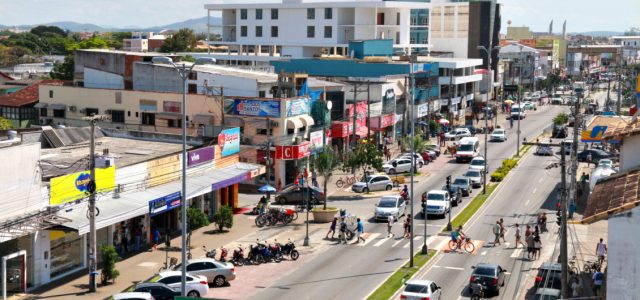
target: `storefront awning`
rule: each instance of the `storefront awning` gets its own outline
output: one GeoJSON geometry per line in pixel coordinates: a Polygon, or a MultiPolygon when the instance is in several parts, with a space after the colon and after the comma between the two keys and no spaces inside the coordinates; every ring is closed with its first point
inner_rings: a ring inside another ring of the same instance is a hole
{"type": "MultiPolygon", "coordinates": [[[[149,214],[149,202],[155,199],[161,198],[181,190],[181,181],[177,180],[140,191],[125,191],[116,198],[111,195],[105,197],[96,203],[100,213],[96,218],[96,228],[100,229],[139,216],[149,214]]],[[[224,168],[209,168],[196,175],[188,176],[186,190],[189,199],[237,183],[247,180],[264,173],[264,169],[261,165],[246,163],[237,163],[224,168]]],[[[89,219],[87,218],[88,204],[84,203],[74,207],[70,210],[58,212],[59,216],[72,220],[61,225],[76,230],[82,235],[89,232],[89,219]]]]}
{"type": "Polygon", "coordinates": [[[304,116],[300,116],[301,120],[305,127],[309,127],[314,125],[315,124],[314,120],[311,116],[307,115],[302,115],[304,116]]]}
{"type": "Polygon", "coordinates": [[[296,128],[300,128],[304,126],[300,118],[294,117],[296,118],[291,118],[287,120],[287,128],[292,129],[296,128]]]}
{"type": "Polygon", "coordinates": [[[49,106],[51,109],[58,110],[62,110],[66,109],[67,106],[64,104],[52,104],[49,106]]]}
{"type": "Polygon", "coordinates": [[[356,134],[361,137],[366,137],[369,131],[367,127],[366,126],[362,126],[358,128],[357,127],[356,134]]]}
{"type": "Polygon", "coordinates": [[[40,103],[35,104],[34,107],[35,108],[46,108],[48,107],[48,103],[38,102],[40,103]]]}
{"type": "Polygon", "coordinates": [[[175,120],[181,120],[182,118],[182,114],[178,113],[166,112],[160,112],[155,114],[156,118],[162,119],[175,120]]]}

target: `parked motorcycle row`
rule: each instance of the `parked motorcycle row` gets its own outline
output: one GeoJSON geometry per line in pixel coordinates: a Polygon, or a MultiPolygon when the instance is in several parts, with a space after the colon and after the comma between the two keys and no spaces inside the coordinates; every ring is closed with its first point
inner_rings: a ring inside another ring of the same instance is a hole
{"type": "Polygon", "coordinates": [[[255,222],[257,227],[261,228],[267,225],[272,226],[277,225],[275,224],[281,223],[285,225],[290,223],[296,219],[297,219],[297,213],[294,209],[276,208],[270,208],[269,211],[256,217],[255,222]]]}
{"type": "Polygon", "coordinates": [[[282,244],[275,240],[273,244],[266,242],[268,241],[261,242],[257,239],[255,245],[249,245],[245,256],[245,250],[240,244],[233,250],[233,254],[229,260],[229,250],[220,246],[220,254],[218,257],[216,249],[209,250],[203,245],[203,249],[207,258],[215,259],[221,262],[230,262],[237,266],[241,266],[250,264],[255,265],[271,262],[281,262],[286,256],[290,259],[295,261],[299,258],[299,254],[294,243],[289,239],[286,244],[282,244]]]}

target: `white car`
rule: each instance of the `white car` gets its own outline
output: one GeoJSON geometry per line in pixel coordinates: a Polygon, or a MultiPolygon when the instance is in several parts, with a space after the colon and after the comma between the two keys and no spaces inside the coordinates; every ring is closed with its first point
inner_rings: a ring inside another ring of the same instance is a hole
{"type": "Polygon", "coordinates": [[[485,168],[485,161],[484,157],[479,156],[474,158],[473,158],[470,163],[469,168],[471,170],[478,170],[482,172],[484,172],[485,168]]]}
{"type": "MultiPolygon", "coordinates": [[[[208,281],[206,276],[196,275],[187,273],[186,278],[186,290],[187,296],[192,297],[199,297],[206,296],[209,291],[208,281]]],[[[150,279],[149,282],[159,282],[165,284],[175,291],[181,291],[181,271],[165,271],[159,273],[150,279]]]]}
{"type": "Polygon", "coordinates": [[[393,174],[407,172],[411,172],[411,165],[412,167],[411,158],[409,157],[402,157],[389,161],[386,165],[385,163],[382,167],[385,173],[389,174],[393,174]]]}
{"type": "Polygon", "coordinates": [[[427,193],[426,198],[426,204],[421,214],[424,215],[426,211],[426,215],[438,215],[444,217],[450,211],[451,207],[451,202],[449,192],[444,190],[432,190],[427,193]]]}
{"type": "MultiPolygon", "coordinates": [[[[417,169],[422,168],[425,163],[423,157],[419,154],[414,152],[415,165],[419,168],[417,169]]],[[[409,158],[411,157],[411,153],[403,153],[405,154],[401,154],[398,158],[409,158]]]]}
{"type": "Polygon", "coordinates": [[[602,159],[598,161],[598,168],[605,168],[614,169],[613,162],[611,159],[602,159]]]}
{"type": "Polygon", "coordinates": [[[523,106],[518,105],[516,104],[517,105],[512,105],[510,115],[512,119],[519,119],[521,120],[526,118],[526,112],[523,106]]]}
{"type": "MultiPolygon", "coordinates": [[[[210,258],[195,258],[187,261],[187,265],[186,268],[188,273],[194,275],[204,276],[209,283],[213,283],[217,287],[223,286],[230,281],[235,280],[236,276],[234,264],[227,262],[223,262],[210,258]]],[[[178,267],[173,270],[180,270],[178,267]]]]}
{"type": "Polygon", "coordinates": [[[471,132],[466,128],[455,128],[445,134],[445,140],[456,140],[460,139],[464,137],[468,137],[472,136],[471,132]]]}
{"type": "Polygon", "coordinates": [[[393,183],[389,176],[383,175],[371,175],[366,177],[363,181],[357,182],[352,185],[352,191],[357,192],[362,192],[366,193],[370,191],[381,191],[385,190],[388,191],[393,188],[393,183]]]}
{"type": "Polygon", "coordinates": [[[493,141],[499,141],[503,142],[507,140],[507,135],[506,130],[502,129],[495,129],[491,134],[490,140],[493,141]]]}
{"type": "Polygon", "coordinates": [[[374,215],[375,220],[387,221],[389,215],[393,216],[396,221],[405,214],[406,204],[405,200],[399,195],[390,195],[388,196],[383,196],[376,205],[374,215]]]}
{"type": "Polygon", "coordinates": [[[482,179],[483,172],[479,170],[469,169],[463,176],[469,178],[474,188],[482,186],[482,179]]]}
{"type": "Polygon", "coordinates": [[[122,292],[124,293],[119,293],[114,295],[109,298],[111,300],[154,300],[150,293],[142,292],[122,292]]]}
{"type": "Polygon", "coordinates": [[[401,295],[400,299],[417,300],[427,299],[434,300],[441,300],[441,290],[443,289],[432,281],[426,280],[410,280],[405,283],[405,288],[401,295]]]}

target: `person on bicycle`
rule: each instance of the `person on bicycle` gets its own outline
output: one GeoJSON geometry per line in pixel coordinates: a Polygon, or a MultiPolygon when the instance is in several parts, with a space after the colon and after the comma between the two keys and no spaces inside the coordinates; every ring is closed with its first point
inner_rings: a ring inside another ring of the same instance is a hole
{"type": "Polygon", "coordinates": [[[457,244],[457,245],[458,250],[461,246],[461,243],[466,236],[462,230],[462,226],[460,225],[455,229],[451,231],[451,240],[457,244]]]}
{"type": "Polygon", "coordinates": [[[408,199],[409,195],[408,186],[406,185],[404,185],[403,190],[401,192],[401,196],[406,200],[408,199]]]}

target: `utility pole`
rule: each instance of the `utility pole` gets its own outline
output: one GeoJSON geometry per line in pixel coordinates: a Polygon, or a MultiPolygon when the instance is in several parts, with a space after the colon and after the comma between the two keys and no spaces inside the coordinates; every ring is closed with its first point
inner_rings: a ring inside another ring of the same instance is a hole
{"type": "Polygon", "coordinates": [[[407,133],[408,122],[407,124],[408,116],[407,112],[408,110],[408,105],[409,101],[408,94],[408,81],[406,76],[404,79],[404,88],[405,102],[403,114],[403,131],[403,135],[407,133]]]}
{"type": "Polygon", "coordinates": [[[561,287],[562,297],[567,299],[570,298],[569,289],[568,262],[567,235],[567,193],[566,170],[566,164],[565,143],[563,140],[561,143],[561,164],[560,162],[561,172],[562,195],[561,202],[561,235],[560,252],[561,274],[561,287]]]}
{"type": "MultiPolygon", "coordinates": [[[[371,119],[370,112],[370,81],[367,81],[367,139],[371,138],[370,137],[371,130],[370,117],[371,119]]],[[[379,121],[379,126],[381,126],[381,118],[379,121]]]]}
{"type": "Polygon", "coordinates": [[[623,70],[622,66],[620,62],[618,65],[618,71],[617,94],[616,113],[618,115],[620,115],[621,109],[621,101],[622,103],[621,94],[621,87],[623,82],[622,77],[624,69],[623,70]]]}
{"type": "Polygon", "coordinates": [[[453,128],[454,122],[453,123],[452,112],[452,108],[453,82],[453,74],[455,70],[455,68],[452,68],[450,72],[450,76],[449,88],[448,107],[448,119],[450,123],[450,128],[453,128]]]}
{"type": "Polygon", "coordinates": [[[520,59],[519,76],[518,97],[517,101],[519,112],[518,111],[517,133],[517,147],[516,156],[520,158],[520,137],[521,131],[520,126],[521,114],[522,110],[521,103],[523,86],[522,83],[522,70],[524,66],[524,61],[522,57],[522,53],[523,47],[524,46],[520,45],[520,59]]]}
{"type": "MultiPolygon", "coordinates": [[[[356,142],[356,133],[357,107],[357,103],[358,83],[354,81],[354,88],[353,97],[354,95],[353,104],[353,125],[352,142],[351,140],[352,147],[351,151],[352,153],[355,149],[356,145],[355,140],[356,142]]],[[[355,176],[355,168],[352,168],[352,172],[355,176]]]]}
{"type": "Polygon", "coordinates": [[[224,87],[222,86],[218,87],[214,86],[208,86],[207,82],[205,81],[204,85],[205,91],[205,98],[210,92],[212,97],[216,97],[215,92],[219,92],[218,94],[220,98],[221,121],[220,125],[223,129],[225,124],[224,119],[225,112],[224,109],[224,105],[225,101],[224,96],[224,87]]]}
{"type": "MultiPolygon", "coordinates": [[[[270,185],[271,181],[270,175],[271,171],[271,159],[270,155],[271,141],[271,122],[269,117],[267,117],[266,119],[267,125],[266,123],[267,129],[267,135],[266,156],[266,170],[267,184],[270,185]]],[[[267,199],[270,200],[270,195],[268,191],[267,194],[267,199]]]]}
{"type": "MultiPolygon", "coordinates": [[[[414,267],[414,234],[415,230],[414,223],[414,180],[415,167],[416,163],[415,154],[415,120],[413,119],[414,115],[415,103],[414,90],[415,80],[413,70],[413,63],[410,63],[410,82],[411,86],[410,90],[411,102],[411,112],[410,116],[411,128],[411,164],[410,187],[410,195],[411,203],[410,208],[411,214],[410,218],[411,222],[410,226],[411,230],[410,245],[410,267],[414,267]]],[[[425,217],[426,219],[426,212],[425,217]]]]}
{"type": "Polygon", "coordinates": [[[610,102],[610,85],[612,78],[610,77],[608,77],[607,86],[607,95],[605,105],[605,111],[607,111],[609,110],[610,102]]]}

